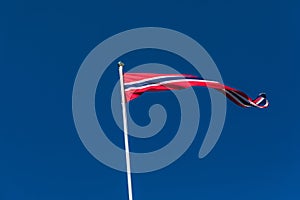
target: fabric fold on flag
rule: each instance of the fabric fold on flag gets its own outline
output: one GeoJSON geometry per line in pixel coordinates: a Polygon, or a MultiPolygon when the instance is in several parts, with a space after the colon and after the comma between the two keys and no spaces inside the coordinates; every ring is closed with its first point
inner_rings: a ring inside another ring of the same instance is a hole
{"type": "Polygon", "coordinates": [[[126,100],[128,102],[140,96],[145,92],[165,91],[170,90],[179,90],[195,86],[200,86],[202,87],[213,88],[227,96],[226,97],[239,106],[244,107],[251,107],[264,108],[268,107],[269,103],[264,93],[259,94],[257,98],[253,100],[247,95],[243,92],[238,90],[222,84],[216,81],[204,80],[196,76],[185,74],[165,74],[143,73],[124,73],[124,85],[126,100]]]}

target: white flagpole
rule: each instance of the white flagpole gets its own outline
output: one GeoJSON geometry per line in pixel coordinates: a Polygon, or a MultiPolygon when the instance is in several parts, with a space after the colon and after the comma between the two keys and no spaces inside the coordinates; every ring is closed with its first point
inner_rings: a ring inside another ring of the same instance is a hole
{"type": "Polygon", "coordinates": [[[127,177],[128,191],[129,200],[133,200],[132,189],[131,172],[130,159],[130,155],[128,137],[127,116],[126,109],[125,93],[124,88],[123,69],[124,63],[120,62],[118,62],[119,70],[120,82],[122,106],[123,119],[124,135],[125,150],[126,160],[127,177]]]}

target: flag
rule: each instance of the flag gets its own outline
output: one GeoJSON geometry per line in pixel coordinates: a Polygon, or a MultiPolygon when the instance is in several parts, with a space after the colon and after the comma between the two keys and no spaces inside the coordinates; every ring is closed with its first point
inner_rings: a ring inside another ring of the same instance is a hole
{"type": "Polygon", "coordinates": [[[190,87],[195,86],[200,86],[215,89],[223,94],[234,103],[242,107],[251,107],[264,108],[268,107],[269,103],[264,93],[259,94],[257,98],[253,100],[247,95],[243,92],[233,88],[227,86],[215,81],[204,80],[196,76],[185,74],[165,74],[143,73],[124,73],[124,85],[126,101],[128,102],[140,96],[145,92],[165,91],[170,90],[179,90],[190,87]]]}

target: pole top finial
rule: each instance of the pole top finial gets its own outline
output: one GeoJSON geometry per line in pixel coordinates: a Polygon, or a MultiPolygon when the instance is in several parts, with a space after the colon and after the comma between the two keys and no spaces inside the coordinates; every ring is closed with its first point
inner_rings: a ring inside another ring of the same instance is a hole
{"type": "Polygon", "coordinates": [[[119,60],[118,65],[119,67],[123,67],[124,65],[124,63],[120,61],[119,60]]]}

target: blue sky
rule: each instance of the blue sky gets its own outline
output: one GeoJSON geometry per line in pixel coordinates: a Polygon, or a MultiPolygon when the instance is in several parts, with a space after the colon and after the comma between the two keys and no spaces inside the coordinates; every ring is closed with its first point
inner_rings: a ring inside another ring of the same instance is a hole
{"type": "MultiPolygon", "coordinates": [[[[299,199],[300,162],[299,157],[299,122],[297,101],[299,94],[297,77],[299,62],[298,58],[299,48],[299,1],[258,1],[244,2],[232,0],[226,1],[184,1],[177,3],[173,1],[136,1],[115,2],[87,1],[78,2],[44,1],[18,1],[0,2],[0,22],[1,110],[0,141],[0,199],[6,200],[15,199],[127,199],[126,175],[105,166],[91,156],[81,142],[75,128],[72,116],[72,89],[77,72],[83,60],[94,47],[107,38],[119,32],[138,27],[153,26],[169,28],[182,32],[193,38],[206,49],[217,65],[225,83],[244,91],[253,97],[263,91],[267,93],[271,105],[267,110],[251,109],[241,109],[228,101],[226,122],[221,137],[213,151],[202,160],[198,160],[198,152],[209,122],[210,112],[210,104],[208,92],[204,89],[195,89],[201,100],[201,116],[200,129],[192,145],[182,157],[170,166],[159,171],[145,174],[134,174],[133,178],[135,199],[229,199],[299,199]]],[[[121,59],[129,65],[157,62],[168,64],[182,72],[183,66],[176,56],[157,51],[132,52],[121,59]]],[[[161,147],[173,137],[172,131],[174,127],[168,123],[165,131],[159,132],[159,137],[143,141],[132,139],[131,145],[142,152],[141,145],[148,148],[161,147]]],[[[139,106],[143,101],[147,105],[155,101],[158,96],[145,94],[132,105],[134,116],[138,123],[147,124],[149,120],[139,106]]],[[[162,103],[168,103],[172,116],[168,120],[176,120],[176,102],[170,102],[165,98],[161,98],[162,103]]],[[[105,73],[107,79],[117,81],[118,75],[111,65],[105,73]]],[[[107,113],[108,118],[101,122],[116,132],[120,131],[107,113]]],[[[117,144],[122,145],[122,135],[108,135],[117,144]]],[[[99,113],[104,105],[95,104],[99,113]]],[[[168,97],[169,93],[163,93],[158,97],[168,97]]],[[[103,97],[98,92],[95,100],[103,97]]],[[[186,73],[193,73],[193,69],[188,69],[186,73]]]]}

